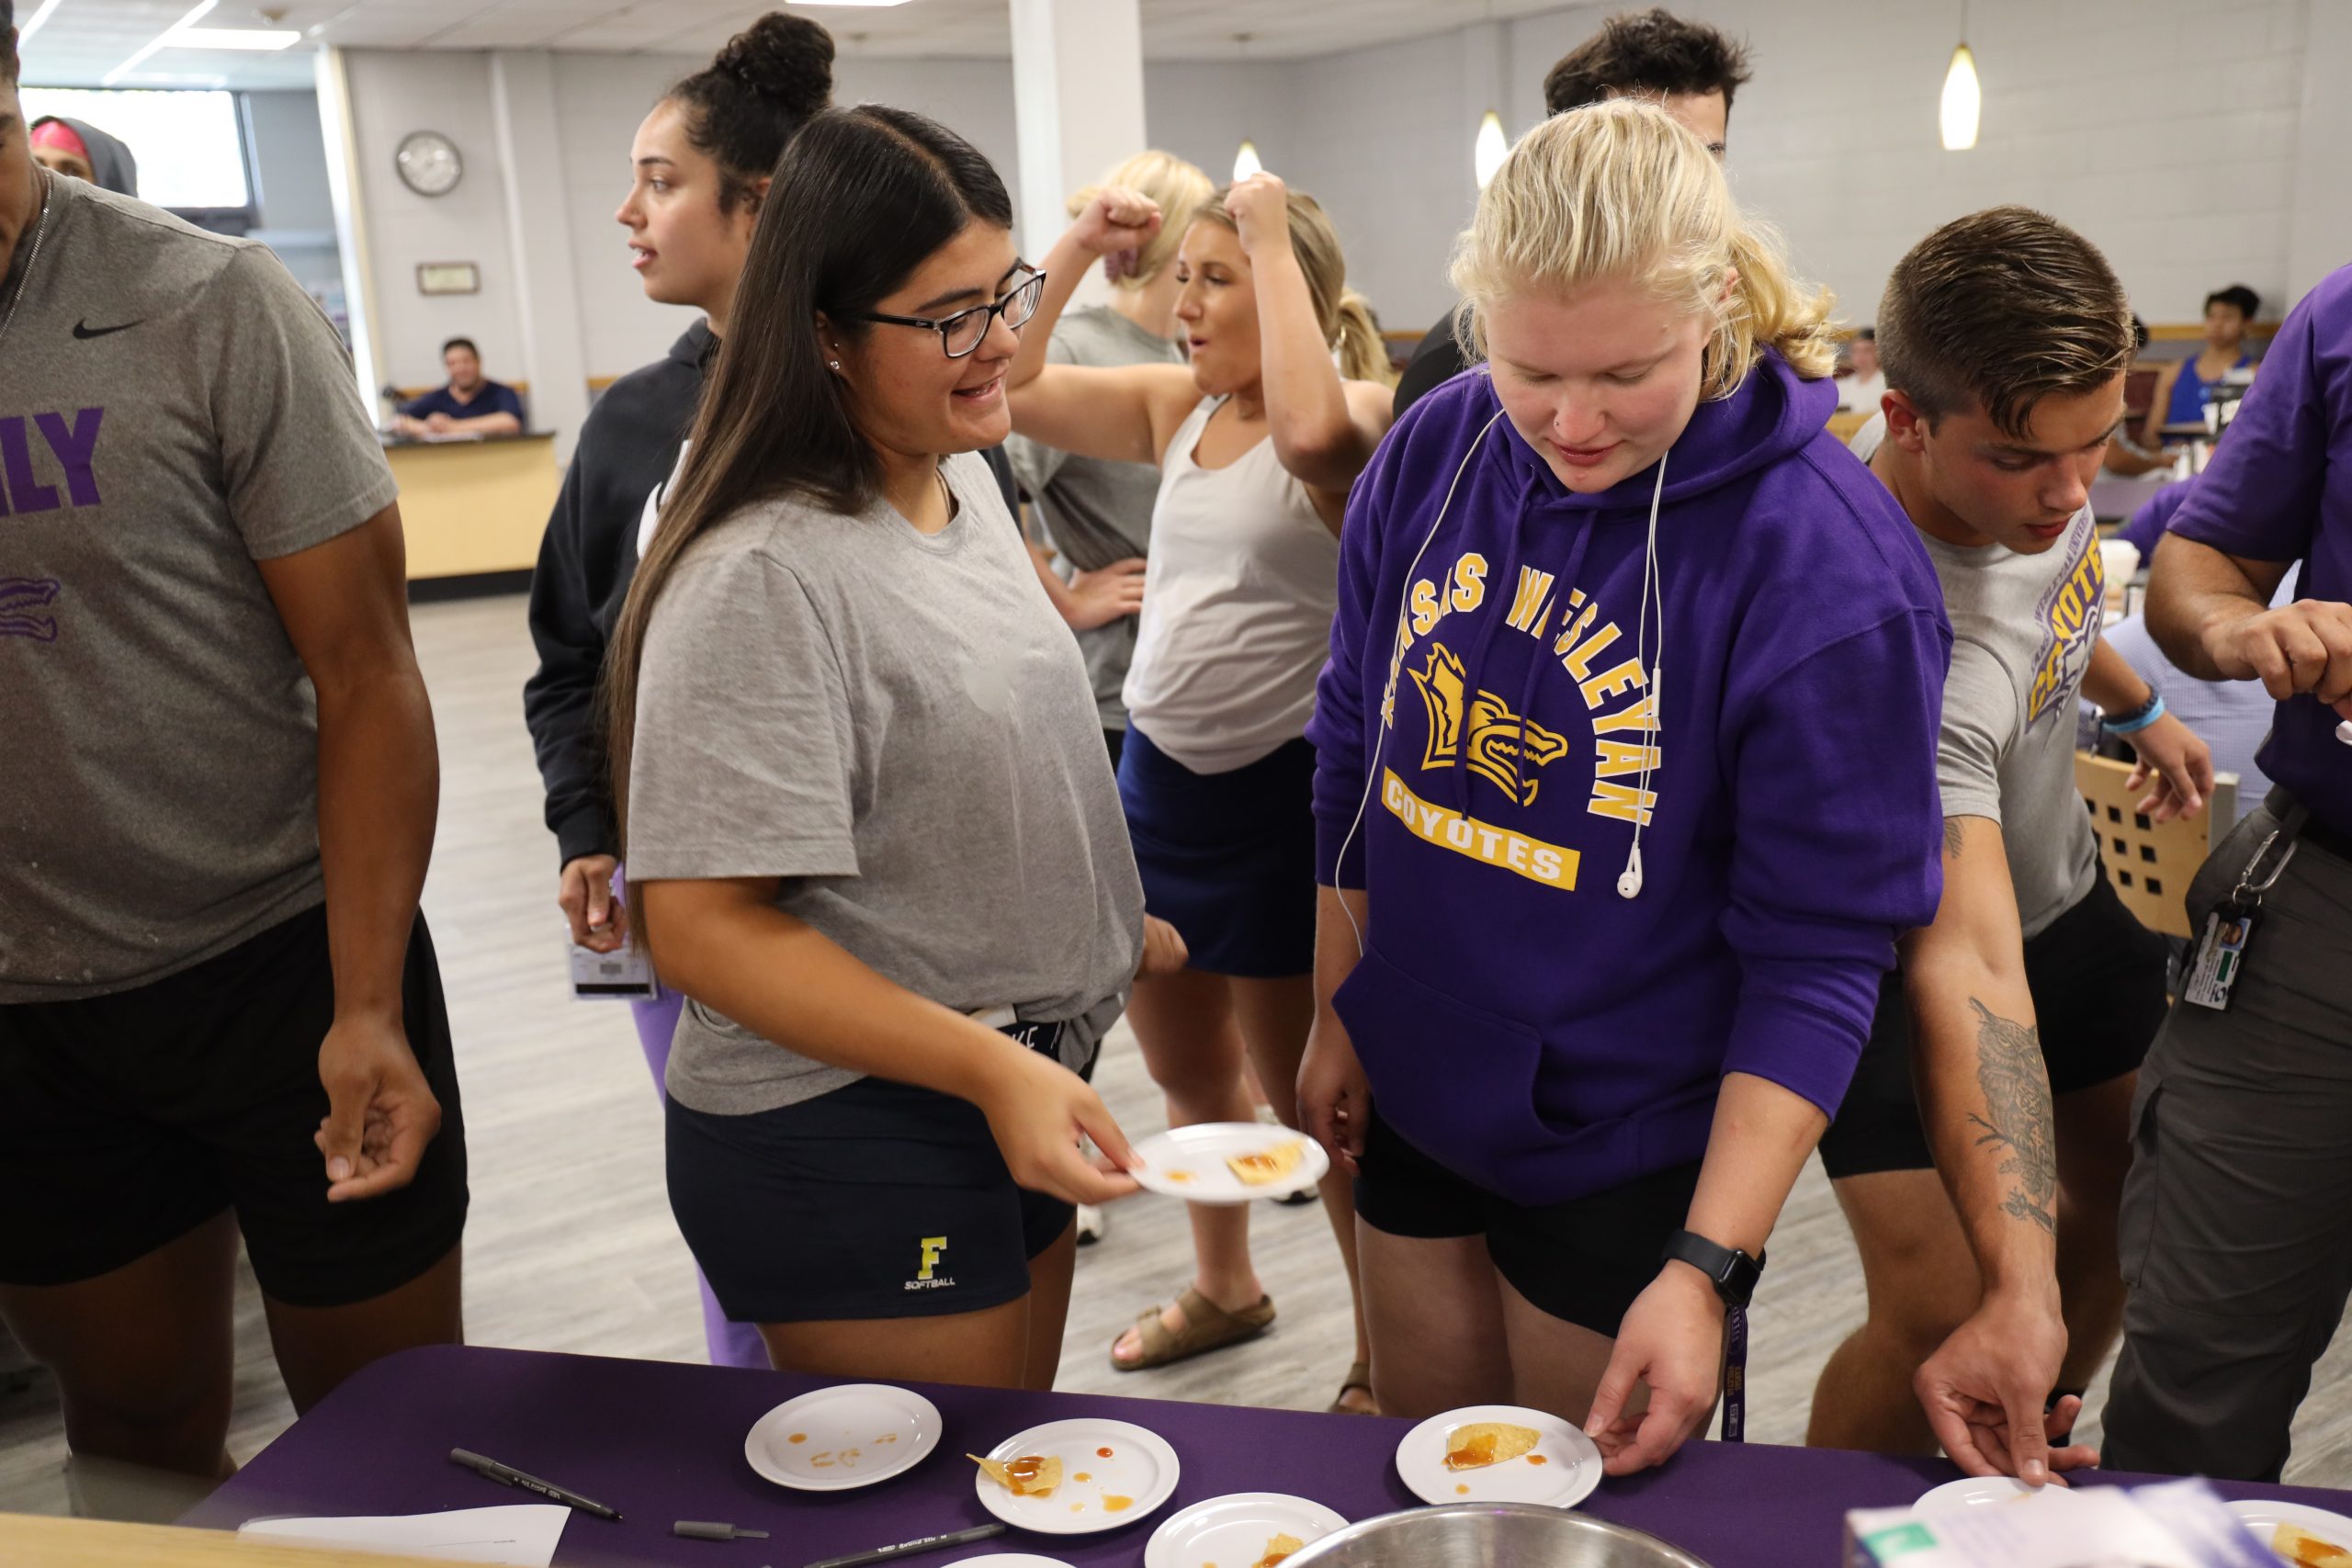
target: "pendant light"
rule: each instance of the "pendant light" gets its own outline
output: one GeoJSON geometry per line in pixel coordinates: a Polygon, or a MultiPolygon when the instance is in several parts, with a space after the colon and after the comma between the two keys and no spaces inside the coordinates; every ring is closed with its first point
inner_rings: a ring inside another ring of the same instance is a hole
{"type": "MultiPolygon", "coordinates": [[[[1232,182],[1238,184],[1262,172],[1263,165],[1253,141],[1245,137],[1239,144],[1232,169],[1232,182]]],[[[1241,31],[1231,35],[1238,58],[1245,62],[1250,59],[1250,46],[1254,40],[1255,33],[1241,31]]]]}
{"type": "Polygon", "coordinates": [[[1474,149],[1474,164],[1478,189],[1482,191],[1487,186],[1508,155],[1509,146],[1499,115],[1491,108],[1485,113],[1476,134],[1474,149]]]}
{"type": "Polygon", "coordinates": [[[1972,52],[1965,40],[1968,6],[1963,0],[1961,39],[1952,56],[1941,93],[1939,118],[1942,147],[1948,151],[1969,151],[1976,146],[1982,101],[1981,88],[1972,52]]]}

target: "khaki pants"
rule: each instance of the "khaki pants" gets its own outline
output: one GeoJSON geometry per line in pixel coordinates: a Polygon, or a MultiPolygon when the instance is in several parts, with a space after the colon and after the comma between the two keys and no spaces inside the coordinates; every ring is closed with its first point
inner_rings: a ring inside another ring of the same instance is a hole
{"type": "MultiPolygon", "coordinates": [[[[2352,1292],[2352,863],[2304,841],[2268,893],[2228,1011],[2177,1003],[2142,1070],[2134,1110],[2134,1162],[2122,1197],[2120,1250],[2128,1294],[2124,1341],[2105,1416],[2104,1464],[2116,1469],[2275,1481],[2289,1457],[2290,1422],[2352,1292]]],[[[2277,795],[2218,846],[2188,890],[2194,928],[2230,893],[2266,838],[2280,826],[2277,795]]]]}

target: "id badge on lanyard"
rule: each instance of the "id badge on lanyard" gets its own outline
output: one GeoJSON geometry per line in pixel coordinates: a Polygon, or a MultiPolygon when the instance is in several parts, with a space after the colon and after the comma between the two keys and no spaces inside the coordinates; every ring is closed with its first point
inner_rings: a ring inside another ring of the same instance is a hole
{"type": "Polygon", "coordinates": [[[2265,838],[2227,898],[2209,916],[2189,956],[2181,995],[2184,1002],[2218,1011],[2227,1010],[2262,919],[2263,895],[2275,886],[2297,849],[2290,826],[2284,826],[2265,838]],[[2264,863],[2283,838],[2286,841],[2266,873],[2264,863]]]}

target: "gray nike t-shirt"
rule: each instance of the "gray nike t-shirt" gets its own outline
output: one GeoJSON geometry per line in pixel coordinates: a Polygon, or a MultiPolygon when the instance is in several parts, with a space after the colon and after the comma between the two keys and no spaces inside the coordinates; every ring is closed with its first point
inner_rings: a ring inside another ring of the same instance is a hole
{"type": "MultiPolygon", "coordinates": [[[[1938,782],[1945,818],[1979,817],[1999,824],[2025,937],[2033,938],[2090,892],[2100,874],[2097,839],[2075,782],[2075,717],[2078,694],[2101,627],[2105,579],[2093,515],[2086,505],[2057,545],[2039,555],[2020,555],[2001,546],[1961,547],[1921,534],[1939,576],[1955,637],[1939,739],[1938,782]]],[[[1856,433],[1849,449],[1870,462],[1885,433],[1883,414],[1856,433]]]]}
{"type": "Polygon", "coordinates": [[[0,1003],[61,1000],[135,987],[210,957],[320,901],[313,694],[256,565],[344,535],[391,503],[396,489],[340,341],[326,319],[265,246],[202,232],[158,209],[70,178],[50,179],[47,214],[19,243],[0,300],[0,1003]]]}
{"type": "MultiPolygon", "coordinates": [[[[1024,1021],[1069,1021],[1060,1057],[1078,1068],[1119,1014],[1142,953],[1142,892],[1080,654],[1040,585],[986,463],[967,454],[944,464],[958,509],[942,534],[925,536],[881,502],[853,519],[794,499],[757,504],[718,523],[689,545],[656,600],[641,660],[629,781],[628,860],[634,880],[779,877],[779,906],[899,986],[961,1012],[1012,1007],[1024,1021]]],[[[738,1115],[797,1104],[854,1081],[858,1075],[810,1060],[692,1000],[682,1014],[666,1075],[669,1093],[693,1111],[738,1115]]]]}
{"type": "MultiPolygon", "coordinates": [[[[1147,556],[1161,474],[1157,466],[1075,456],[1018,435],[1007,441],[1005,449],[1047,540],[1058,553],[1053,567],[1066,582],[1079,570],[1098,570],[1124,558],[1147,556]]],[[[1046,355],[1052,362],[1102,367],[1184,362],[1178,344],[1146,331],[1105,305],[1069,312],[1057,323],[1046,355]]],[[[1130,615],[1078,634],[1103,728],[1124,730],[1128,720],[1120,696],[1136,648],[1138,617],[1130,615]]]]}

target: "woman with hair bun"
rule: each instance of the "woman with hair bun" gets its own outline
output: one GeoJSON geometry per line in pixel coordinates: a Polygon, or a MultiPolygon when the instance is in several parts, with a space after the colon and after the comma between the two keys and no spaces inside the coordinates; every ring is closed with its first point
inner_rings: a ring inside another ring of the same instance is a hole
{"type": "MultiPolygon", "coordinates": [[[[616,213],[648,299],[703,312],[662,360],[617,378],[592,409],[545,534],[530,592],[529,621],[541,662],[525,688],[526,713],[546,789],[546,825],[557,835],[560,869],[558,898],[576,943],[604,953],[619,949],[627,936],[626,903],[615,894],[618,837],[603,759],[596,699],[608,641],[640,554],[640,539],[697,410],[707,371],[731,321],[737,288],[772,173],[787,142],[831,100],[834,45],[826,29],[803,17],[771,12],[729,40],[709,66],[677,82],[644,118],[633,140],[631,188],[616,213]]],[[[726,1320],[705,1281],[701,1288],[707,1340],[713,1364],[765,1368],[769,1358],[754,1328],[726,1320]]],[[[658,1088],[662,1078],[682,999],[667,993],[632,1005],[642,1046],[658,1088]]]]}
{"type": "Polygon", "coordinates": [[[1482,195],[1452,274],[1487,363],[1419,400],[1384,443],[1351,500],[1333,631],[1313,725],[1319,898],[1313,1035],[1298,1087],[1307,1125],[1358,1178],[1355,1193],[1377,1393],[1386,1413],[1412,1417],[1488,1400],[1539,1407],[1584,1426],[1618,1475],[1663,1461],[1706,1422],[1775,1218],[1852,1076],[1899,933],[1934,919],[1941,878],[1935,740],[1951,635],[1926,549],[1884,488],[1824,429],[1835,401],[1826,294],[1795,281],[1773,237],[1742,217],[1706,144],[1655,106],[1623,98],[1560,114],[1522,138],[1482,195]]]}
{"type": "MultiPolygon", "coordinates": [[[[1131,717],[1119,765],[1120,792],[1150,909],[1190,950],[1189,968],[1138,978],[1129,1016],[1175,1125],[1251,1121],[1255,1111],[1242,1072],[1245,1051],[1278,1114],[1295,1127],[1293,1089],[1311,1013],[1313,941],[1312,748],[1303,739],[1335,601],[1339,527],[1348,494],[1389,423],[1391,372],[1364,300],[1348,287],[1339,237],[1319,205],[1263,174],[1221,191],[1176,232],[1177,312],[1192,363],[1105,367],[1048,363],[1047,338],[1079,276],[1095,257],[1153,253],[1173,226],[1150,196],[1114,187],[1098,193],[1045,261],[1046,293],[1008,378],[1016,433],[1091,458],[1158,465],[1153,547],[1135,655],[1122,694],[1131,717]]],[[[1158,1367],[1256,1337],[1275,1316],[1249,1257],[1246,1208],[1192,1206],[1197,1278],[1171,1306],[1149,1308],[1110,1348],[1118,1371],[1158,1367]]],[[[1331,1173],[1322,1193],[1352,1280],[1354,1228],[1344,1175],[1331,1173]]],[[[1333,1409],[1373,1410],[1360,1321],[1356,1352],[1333,1409]]]]}

